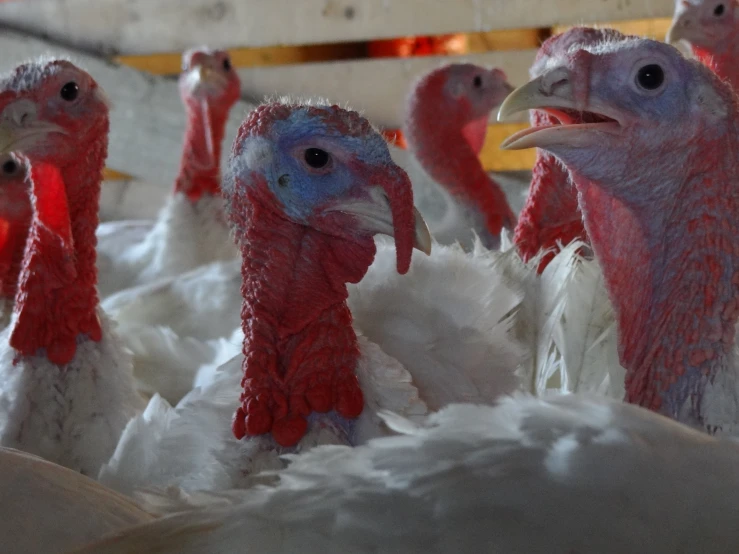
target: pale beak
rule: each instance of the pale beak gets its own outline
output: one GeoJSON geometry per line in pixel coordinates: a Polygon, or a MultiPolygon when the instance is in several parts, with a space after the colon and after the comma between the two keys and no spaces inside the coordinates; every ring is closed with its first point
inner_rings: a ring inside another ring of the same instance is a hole
{"type": "MultiPolygon", "coordinates": [[[[330,211],[339,211],[351,214],[356,217],[362,230],[374,234],[383,234],[395,238],[395,229],[392,211],[387,195],[381,186],[371,188],[369,200],[352,200],[333,206],[330,211]]],[[[432,238],[425,220],[419,211],[413,206],[414,230],[413,247],[429,256],[432,248],[432,238]]]]}
{"type": "Polygon", "coordinates": [[[59,133],[66,134],[65,130],[61,127],[52,123],[37,119],[35,107],[26,100],[20,100],[7,105],[0,115],[0,155],[15,152],[23,152],[33,148],[44,140],[49,133],[59,133]]]}
{"type": "Polygon", "coordinates": [[[516,150],[537,147],[545,148],[556,145],[587,146],[592,144],[593,137],[583,131],[596,129],[600,131],[613,133],[619,130],[619,124],[614,116],[608,113],[608,107],[600,105],[595,98],[588,98],[586,106],[576,100],[569,71],[562,67],[552,69],[512,92],[501,105],[498,115],[499,121],[522,111],[534,109],[547,109],[555,114],[558,108],[580,111],[588,110],[614,119],[615,121],[592,123],[567,124],[567,118],[563,117],[563,124],[544,127],[533,127],[519,132],[506,139],[501,145],[501,149],[516,150]]]}

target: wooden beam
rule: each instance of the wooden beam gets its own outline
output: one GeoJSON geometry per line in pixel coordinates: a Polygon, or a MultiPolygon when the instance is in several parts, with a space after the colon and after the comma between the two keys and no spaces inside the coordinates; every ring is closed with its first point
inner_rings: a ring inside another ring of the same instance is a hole
{"type": "Polygon", "coordinates": [[[499,29],[537,28],[588,21],[618,21],[672,16],[674,0],[631,1],[627,0],[530,0],[523,1],[495,0],[263,0],[153,0],[129,2],[120,0],[36,0],[0,2],[0,22],[16,28],[38,33],[79,46],[111,53],[128,54],[180,51],[197,44],[207,43],[215,47],[256,47],[282,45],[299,45],[390,38],[411,35],[432,35],[466,32],[481,32],[499,29]]]}
{"type": "MultiPolygon", "coordinates": [[[[338,44],[330,44],[288,47],[238,48],[229,50],[233,66],[238,68],[271,66],[364,58],[366,53],[365,43],[342,43],[338,44]]],[[[159,75],[175,75],[181,71],[182,52],[172,52],[170,53],[126,55],[113,57],[114,61],[137,69],[159,75]]]]}
{"type": "MultiPolygon", "coordinates": [[[[301,46],[281,46],[254,48],[234,48],[229,50],[233,66],[239,68],[266,67],[320,62],[367,59],[366,42],[350,42],[348,43],[324,44],[301,46]]],[[[525,50],[538,48],[541,42],[541,29],[516,29],[462,34],[467,49],[466,53],[473,54],[494,51],[525,50]]],[[[112,58],[115,62],[157,75],[177,75],[181,69],[181,51],[167,53],[119,55],[112,58]]]]}
{"type": "Polygon", "coordinates": [[[372,122],[380,127],[393,129],[402,127],[405,99],[414,80],[426,72],[443,64],[458,61],[467,61],[489,67],[499,67],[505,71],[511,83],[517,86],[528,82],[528,69],[536,56],[536,50],[492,52],[462,56],[366,59],[348,62],[318,63],[276,67],[243,68],[239,70],[244,93],[255,100],[274,95],[292,95],[300,97],[320,96],[347,103],[355,109],[362,110],[372,122]]]}
{"type": "Polygon", "coordinates": [[[480,155],[481,162],[486,171],[501,172],[531,170],[534,164],[536,153],[536,149],[520,150],[515,151],[509,150],[501,150],[500,145],[504,140],[516,132],[529,127],[529,123],[506,123],[489,125],[484,145],[480,155]]]}

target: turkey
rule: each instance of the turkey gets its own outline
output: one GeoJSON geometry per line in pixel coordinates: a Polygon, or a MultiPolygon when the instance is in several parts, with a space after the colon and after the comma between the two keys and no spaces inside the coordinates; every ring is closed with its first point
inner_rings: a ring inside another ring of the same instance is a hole
{"type": "MultiPolygon", "coordinates": [[[[540,261],[539,270],[543,270],[552,259],[560,246],[570,244],[573,240],[588,241],[577,199],[577,191],[570,181],[567,169],[550,153],[539,148],[536,155],[530,191],[514,232],[514,242],[524,260],[528,261],[542,250],[546,251],[540,261]]],[[[624,35],[612,29],[595,29],[583,27],[574,27],[563,33],[549,38],[542,45],[530,70],[531,77],[536,78],[545,70],[550,59],[569,50],[575,44],[593,44],[624,39],[624,35]]],[[[530,117],[532,127],[548,126],[562,118],[578,123],[583,123],[583,114],[565,109],[554,110],[532,110],[530,117]]]]}
{"type": "Polygon", "coordinates": [[[670,43],[682,41],[688,43],[694,55],[701,61],[712,69],[723,79],[727,81],[736,89],[739,85],[739,68],[736,63],[739,56],[739,39],[737,35],[739,30],[739,7],[736,0],[677,0],[674,18],[665,40],[670,43]]]}
{"type": "Polygon", "coordinates": [[[739,539],[732,517],[737,505],[739,448],[735,440],[713,437],[666,418],[663,414],[715,434],[736,432],[736,369],[732,355],[737,309],[736,234],[737,208],[737,100],[730,87],[698,62],[684,59],[673,47],[646,39],[626,38],[596,45],[578,45],[555,56],[540,76],[512,93],[501,108],[502,114],[528,109],[562,108],[586,112],[582,122],[565,121],[516,133],[503,144],[509,148],[543,147],[565,163],[578,190],[585,225],[615,308],[628,402],[639,406],[596,396],[564,395],[536,399],[519,393],[499,400],[494,406],[450,405],[424,420],[383,413],[387,425],[402,436],[378,438],[353,450],[342,445],[318,448],[291,459],[288,469],[260,476],[263,487],[217,495],[150,496],[156,510],[185,509],[180,513],[123,532],[78,552],[230,552],[247,543],[262,552],[504,552],[732,552],[739,539]],[[675,155],[691,165],[675,164],[675,155]]]}
{"type": "MultiPolygon", "coordinates": [[[[28,240],[23,256],[12,321],[0,334],[0,443],[36,454],[94,477],[102,463],[108,460],[124,427],[145,405],[135,385],[131,356],[105,313],[98,307],[95,238],[102,171],[107,150],[108,100],[95,81],[86,73],[65,60],[40,61],[21,65],[0,81],[0,144],[20,157],[28,165],[33,210],[28,240]],[[88,155],[78,156],[80,149],[88,155]]],[[[173,342],[162,343],[154,356],[157,366],[136,366],[136,377],[163,385],[162,395],[179,397],[191,389],[196,372],[205,360],[187,360],[184,355],[198,353],[197,345],[173,342]]]]}
{"type": "Polygon", "coordinates": [[[139,488],[176,486],[188,490],[217,490],[248,486],[251,475],[260,469],[281,467],[280,453],[305,450],[320,443],[358,444],[383,432],[376,412],[386,409],[414,418],[454,401],[491,402],[501,394],[518,389],[519,380],[515,372],[523,352],[512,335],[510,314],[521,300],[518,292],[506,283],[491,254],[481,248],[466,254],[458,246],[435,248],[435,254],[410,261],[413,246],[428,253],[432,243],[421,215],[414,209],[410,180],[391,160],[384,138],[356,113],[335,106],[275,101],[256,108],[242,125],[231,154],[229,177],[223,182],[227,209],[243,259],[243,354],[207,374],[201,372],[199,384],[174,408],[154,397],[146,411],[128,425],[110,462],[101,469],[100,482],[129,495],[139,488]],[[394,235],[395,246],[373,238],[377,233],[394,235]],[[355,283],[348,305],[347,283],[355,283]]]}
{"type": "Polygon", "coordinates": [[[523,130],[505,141],[505,148],[542,148],[558,157],[567,167],[577,189],[586,229],[615,309],[621,365],[625,368],[625,399],[711,432],[735,433],[739,417],[739,395],[734,345],[739,277],[736,221],[739,207],[737,192],[737,100],[730,86],[698,62],[684,59],[673,47],[645,39],[630,38],[591,45],[580,45],[553,58],[540,76],[512,93],[500,108],[500,116],[527,109],[575,110],[584,113],[583,123],[557,118],[560,123],[523,130]]]}
{"type": "Polygon", "coordinates": [[[0,535],[3,545],[3,552],[7,554],[26,554],[31,552],[62,553],[103,537],[108,533],[138,524],[152,521],[155,517],[135,505],[133,501],[106,488],[86,477],[67,469],[32,455],[7,448],[0,448],[0,487],[4,508],[0,524],[0,535]]]}
{"type": "Polygon", "coordinates": [[[569,395],[546,400],[519,396],[501,400],[496,406],[452,405],[418,423],[392,414],[382,414],[388,426],[400,436],[378,438],[361,447],[323,446],[292,458],[288,469],[261,475],[262,486],[245,491],[194,495],[182,500],[148,494],[151,509],[171,508],[181,512],[113,534],[109,538],[73,552],[77,554],[127,554],[133,552],[230,554],[244,551],[245,545],[261,553],[352,554],[514,553],[544,554],[574,552],[617,554],[628,552],[721,554],[734,551],[739,540],[734,514],[739,507],[739,444],[706,436],[642,408],[613,401],[569,395]]]}
{"type": "Polygon", "coordinates": [[[103,298],[119,290],[167,276],[174,276],[207,263],[235,258],[237,253],[222,214],[222,202],[220,194],[220,166],[221,150],[228,113],[240,96],[240,81],[231,65],[228,52],[198,47],[183,54],[183,70],[179,82],[180,91],[187,113],[187,125],[179,174],[176,179],[173,192],[152,227],[145,223],[134,221],[113,222],[101,225],[98,231],[98,265],[100,273],[99,290],[103,298]]]}
{"type": "Polygon", "coordinates": [[[0,328],[4,328],[9,324],[25,245],[31,218],[32,209],[28,192],[28,185],[26,167],[20,159],[10,154],[0,156],[0,294],[1,298],[0,309],[0,328]]]}
{"type": "Polygon", "coordinates": [[[423,169],[418,179],[414,178],[414,193],[418,199],[419,208],[429,220],[434,237],[444,245],[458,241],[469,246],[473,241],[472,230],[480,236],[486,247],[498,247],[502,227],[512,230],[515,224],[515,217],[501,188],[484,170],[478,156],[483,146],[490,114],[512,89],[501,69],[490,70],[470,64],[450,64],[437,69],[423,76],[413,87],[407,101],[404,133],[409,149],[423,169]]]}

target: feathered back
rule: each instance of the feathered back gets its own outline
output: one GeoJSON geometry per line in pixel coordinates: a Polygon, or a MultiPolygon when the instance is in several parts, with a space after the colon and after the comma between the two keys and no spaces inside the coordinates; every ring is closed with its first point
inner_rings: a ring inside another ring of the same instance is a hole
{"type": "Polygon", "coordinates": [[[388,414],[385,422],[401,436],[376,439],[361,447],[322,446],[293,459],[290,467],[275,474],[278,482],[251,490],[190,498],[189,511],[129,530],[77,553],[107,554],[138,552],[225,554],[235,552],[337,554],[529,553],[596,552],[600,554],[697,552],[715,554],[734,551],[739,540],[734,514],[739,507],[739,445],[704,435],[644,409],[612,401],[567,394],[548,401],[522,396],[505,399],[496,406],[451,405],[420,424],[388,414]]]}

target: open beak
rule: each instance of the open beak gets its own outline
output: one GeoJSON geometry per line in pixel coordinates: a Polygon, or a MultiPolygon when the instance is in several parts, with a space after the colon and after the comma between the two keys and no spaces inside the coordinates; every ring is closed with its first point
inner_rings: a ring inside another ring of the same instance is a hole
{"type": "Polygon", "coordinates": [[[44,140],[49,133],[65,133],[63,128],[51,123],[37,119],[33,105],[24,100],[14,102],[6,106],[0,114],[0,155],[16,152],[22,152],[33,148],[44,140]]]}
{"type": "Polygon", "coordinates": [[[502,121],[514,114],[525,110],[542,109],[553,115],[561,122],[557,125],[532,127],[521,131],[507,138],[501,145],[501,149],[516,150],[538,147],[544,148],[556,145],[587,146],[592,144],[593,136],[583,131],[595,131],[613,134],[618,133],[620,126],[617,118],[612,115],[608,107],[600,104],[595,98],[590,97],[584,102],[576,99],[569,70],[563,67],[558,67],[550,70],[535,79],[513,91],[502,104],[498,113],[498,120],[502,121]],[[605,121],[592,123],[576,123],[573,118],[567,115],[567,110],[577,112],[591,112],[605,121]]]}
{"type": "Polygon", "coordinates": [[[397,175],[390,179],[384,177],[380,184],[370,188],[368,196],[360,199],[353,199],[331,207],[331,211],[340,211],[355,216],[360,229],[368,234],[384,234],[395,238],[397,258],[397,269],[400,274],[406,273],[410,266],[412,248],[422,251],[427,255],[431,254],[432,242],[430,233],[425,221],[419,211],[413,206],[410,181],[405,173],[400,170],[397,175]]]}

